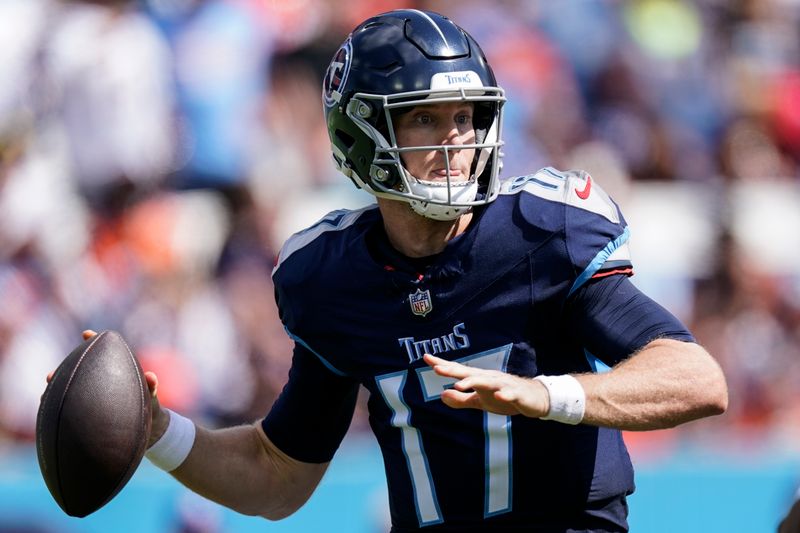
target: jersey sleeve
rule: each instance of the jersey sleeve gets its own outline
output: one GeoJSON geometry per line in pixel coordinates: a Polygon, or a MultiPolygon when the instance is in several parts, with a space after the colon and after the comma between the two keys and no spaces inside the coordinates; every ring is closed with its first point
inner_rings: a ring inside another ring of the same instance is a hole
{"type": "Polygon", "coordinates": [[[296,460],[312,463],[324,463],[332,459],[350,425],[355,407],[359,384],[354,379],[336,374],[326,367],[321,360],[301,344],[296,344],[288,381],[269,413],[262,421],[262,426],[269,439],[282,451],[296,460]]]}
{"type": "Polygon", "coordinates": [[[629,276],[634,273],[628,243],[630,232],[623,216],[617,205],[589,174],[582,171],[566,173],[566,188],[564,192],[565,214],[565,235],[567,251],[576,274],[576,278],[569,291],[570,295],[592,279],[620,274],[629,276]]]}
{"type": "Polygon", "coordinates": [[[614,275],[592,279],[576,291],[567,308],[567,317],[571,336],[577,339],[585,349],[588,361],[594,366],[592,359],[598,359],[608,367],[612,367],[657,338],[667,338],[694,343],[694,338],[684,325],[675,316],[636,288],[626,276],[614,275]]]}

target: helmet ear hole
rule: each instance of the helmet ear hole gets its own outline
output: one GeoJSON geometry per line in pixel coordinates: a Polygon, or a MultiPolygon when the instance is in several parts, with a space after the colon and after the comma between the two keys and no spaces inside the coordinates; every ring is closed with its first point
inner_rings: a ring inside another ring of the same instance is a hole
{"type": "Polygon", "coordinates": [[[335,132],[336,137],[341,141],[344,146],[348,148],[349,151],[355,143],[355,138],[350,135],[342,129],[337,129],[335,132]]]}

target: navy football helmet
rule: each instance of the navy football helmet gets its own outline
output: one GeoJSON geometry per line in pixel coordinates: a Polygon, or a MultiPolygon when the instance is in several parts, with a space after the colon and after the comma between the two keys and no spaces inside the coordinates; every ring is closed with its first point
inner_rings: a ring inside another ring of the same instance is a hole
{"type": "Polygon", "coordinates": [[[323,102],[334,159],[339,169],[358,186],[377,196],[407,201],[419,215],[438,220],[453,220],[472,207],[494,201],[499,191],[502,110],[505,98],[481,49],[473,38],[449,19],[439,14],[411,9],[391,11],[366,20],[351,33],[336,53],[328,68],[323,85],[323,102]],[[475,144],[398,147],[392,119],[416,106],[461,101],[474,103],[475,144]],[[451,179],[449,168],[446,181],[437,182],[420,180],[410,174],[402,163],[402,153],[410,151],[443,151],[447,162],[449,149],[476,149],[468,181],[451,179]]]}

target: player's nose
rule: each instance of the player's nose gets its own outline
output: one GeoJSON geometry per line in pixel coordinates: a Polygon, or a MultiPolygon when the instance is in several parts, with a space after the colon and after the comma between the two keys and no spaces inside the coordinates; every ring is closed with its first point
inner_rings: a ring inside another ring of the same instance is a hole
{"type": "Polygon", "coordinates": [[[459,146],[465,144],[465,141],[467,134],[461,131],[457,122],[453,121],[447,125],[443,136],[442,145],[448,145],[459,146]]]}

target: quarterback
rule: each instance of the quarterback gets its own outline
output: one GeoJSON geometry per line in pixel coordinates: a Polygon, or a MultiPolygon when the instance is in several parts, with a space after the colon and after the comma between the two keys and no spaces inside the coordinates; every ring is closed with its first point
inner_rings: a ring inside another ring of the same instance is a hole
{"type": "Polygon", "coordinates": [[[264,419],[250,426],[211,431],[157,405],[157,377],[147,374],[155,406],[149,458],[192,490],[243,513],[279,519],[299,509],[315,489],[348,428],[360,384],[369,391],[370,424],[381,449],[388,483],[393,531],[627,531],[627,498],[634,490],[634,472],[620,431],[666,428],[725,411],[728,387],[719,366],[677,319],[630,284],[629,229],[617,205],[588,173],[547,168],[499,181],[504,95],[478,43],[450,19],[428,11],[398,10],[367,19],[350,34],[332,59],[324,80],[322,99],[335,164],[355,185],[375,195],[377,204],[358,210],[335,211],[285,242],[272,275],[282,321],[295,343],[292,367],[284,391],[264,419]]]}

